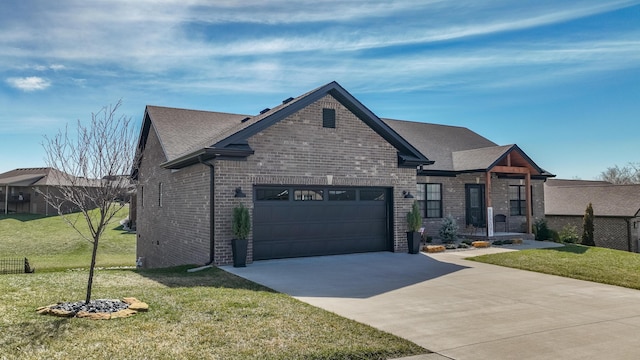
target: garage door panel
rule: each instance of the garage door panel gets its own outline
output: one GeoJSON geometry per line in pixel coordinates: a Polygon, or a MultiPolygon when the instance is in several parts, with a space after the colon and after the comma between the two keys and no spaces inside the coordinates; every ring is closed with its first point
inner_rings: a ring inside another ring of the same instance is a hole
{"type": "Polygon", "coordinates": [[[254,208],[253,252],[255,260],[288,257],[326,255],[373,251],[386,251],[390,249],[388,209],[387,201],[328,201],[325,196],[324,201],[256,201],[254,208]]]}

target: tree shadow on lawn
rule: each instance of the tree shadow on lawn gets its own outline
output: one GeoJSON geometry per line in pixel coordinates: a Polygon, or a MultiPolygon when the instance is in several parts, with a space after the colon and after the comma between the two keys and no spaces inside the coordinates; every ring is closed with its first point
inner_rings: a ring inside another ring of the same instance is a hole
{"type": "Polygon", "coordinates": [[[7,214],[0,214],[0,221],[8,219],[16,220],[21,222],[25,222],[35,220],[41,219],[49,217],[57,216],[57,214],[55,215],[50,215],[48,216],[40,214],[36,214],[16,213],[11,213],[7,214]]]}
{"type": "Polygon", "coordinates": [[[586,246],[570,244],[565,245],[564,247],[546,248],[540,250],[549,251],[553,251],[567,253],[578,254],[578,255],[587,253],[590,249],[590,247],[586,246]]]}
{"type": "Polygon", "coordinates": [[[276,292],[271,289],[214,267],[194,272],[187,272],[188,269],[197,267],[193,265],[185,265],[176,267],[156,269],[136,270],[134,271],[142,276],[172,288],[187,287],[211,287],[235,289],[241,289],[255,291],[259,291],[276,292]]]}

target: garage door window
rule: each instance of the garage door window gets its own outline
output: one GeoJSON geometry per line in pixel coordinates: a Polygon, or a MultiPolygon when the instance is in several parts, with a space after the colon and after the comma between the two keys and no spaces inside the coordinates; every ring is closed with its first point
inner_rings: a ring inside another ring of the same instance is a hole
{"type": "Polygon", "coordinates": [[[384,201],[385,199],[385,190],[383,189],[364,189],[360,190],[360,200],[363,201],[384,201]]]}
{"type": "Polygon", "coordinates": [[[355,201],[356,199],[356,190],[330,190],[329,193],[329,201],[355,201]]]}
{"type": "Polygon", "coordinates": [[[285,188],[266,188],[264,189],[256,189],[256,200],[261,201],[289,201],[289,189],[285,188]]]}
{"type": "Polygon", "coordinates": [[[294,199],[297,201],[322,201],[324,197],[324,191],[319,189],[298,189],[294,191],[294,199]]]}

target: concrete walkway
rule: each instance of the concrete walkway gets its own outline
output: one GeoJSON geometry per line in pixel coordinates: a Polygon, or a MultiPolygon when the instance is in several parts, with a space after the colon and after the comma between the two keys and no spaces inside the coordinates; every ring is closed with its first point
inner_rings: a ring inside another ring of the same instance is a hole
{"type": "MultiPolygon", "coordinates": [[[[411,255],[385,252],[321,257],[260,261],[243,268],[222,267],[228,271],[292,296],[311,304],[408,339],[436,353],[418,359],[640,359],[640,291],[518,270],[469,261],[465,257],[510,250],[501,247],[466,251],[411,255]]],[[[530,246],[540,246],[548,243],[531,242],[530,246]]]]}

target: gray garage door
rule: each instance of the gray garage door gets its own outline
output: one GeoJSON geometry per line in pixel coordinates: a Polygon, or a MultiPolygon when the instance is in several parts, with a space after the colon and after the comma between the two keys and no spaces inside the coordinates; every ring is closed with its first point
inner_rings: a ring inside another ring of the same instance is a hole
{"type": "Polygon", "coordinates": [[[391,249],[390,222],[391,190],[383,188],[294,187],[288,185],[278,187],[256,187],[254,196],[253,233],[253,248],[254,260],[353,253],[362,252],[387,251],[391,249]]]}

